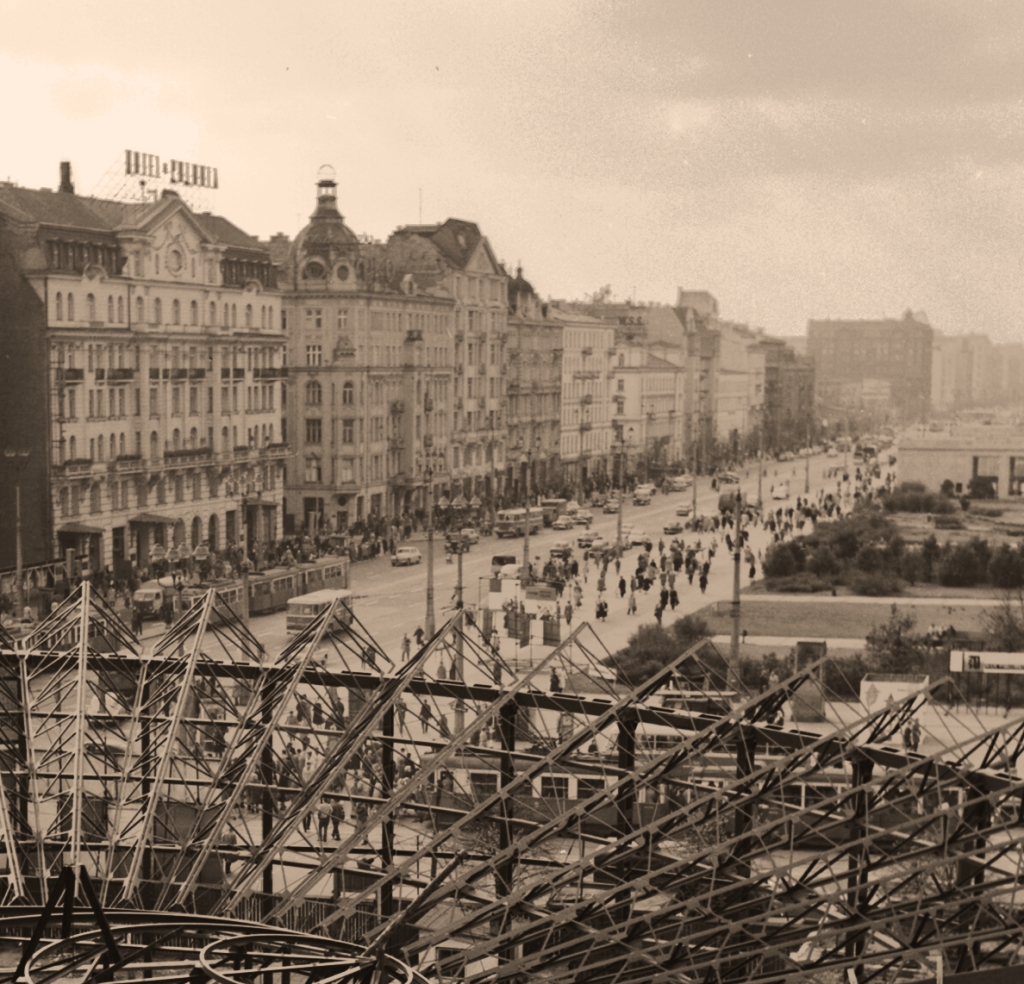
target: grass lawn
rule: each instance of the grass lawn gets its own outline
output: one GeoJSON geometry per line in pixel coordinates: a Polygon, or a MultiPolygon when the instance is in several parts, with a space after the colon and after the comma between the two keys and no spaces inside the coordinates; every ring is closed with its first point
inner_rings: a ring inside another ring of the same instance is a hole
{"type": "MultiPolygon", "coordinates": [[[[874,626],[886,621],[890,615],[890,606],[886,604],[856,604],[839,601],[777,604],[745,597],[741,604],[741,625],[750,635],[815,638],[863,638],[874,626]]],[[[984,630],[984,609],[976,606],[918,604],[913,606],[900,606],[902,610],[909,610],[916,620],[915,631],[925,631],[932,622],[942,627],[952,625],[959,631],[979,632],[984,630]]],[[[716,615],[714,606],[708,606],[694,614],[706,620],[711,634],[725,634],[731,631],[731,621],[728,614],[716,615]]]]}

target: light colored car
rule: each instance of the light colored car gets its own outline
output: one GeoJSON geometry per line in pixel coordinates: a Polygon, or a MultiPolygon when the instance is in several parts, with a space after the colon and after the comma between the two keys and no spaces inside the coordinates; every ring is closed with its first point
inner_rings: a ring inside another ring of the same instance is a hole
{"type": "Polygon", "coordinates": [[[597,537],[597,534],[588,531],[580,534],[577,538],[577,546],[583,549],[589,548],[597,537]]]}
{"type": "Polygon", "coordinates": [[[632,528],[629,533],[628,538],[630,545],[640,545],[646,543],[649,539],[645,531],[636,528],[632,528]]]}
{"type": "Polygon", "coordinates": [[[591,511],[584,509],[580,509],[575,513],[574,521],[576,525],[583,525],[589,527],[593,519],[593,515],[591,511]]]}
{"type": "Polygon", "coordinates": [[[827,453],[827,458],[834,458],[838,457],[838,451],[834,448],[830,448],[827,453]]]}
{"type": "Polygon", "coordinates": [[[572,554],[572,544],[568,541],[557,541],[550,547],[550,556],[555,558],[568,559],[572,554]]]}
{"type": "Polygon", "coordinates": [[[612,546],[607,539],[599,534],[595,534],[590,545],[591,554],[608,549],[612,546]]]}
{"type": "Polygon", "coordinates": [[[413,547],[399,547],[396,551],[391,560],[392,566],[407,566],[421,563],[422,556],[419,550],[413,547]]]}
{"type": "Polygon", "coordinates": [[[683,526],[676,522],[670,522],[664,526],[663,531],[665,535],[675,536],[681,534],[683,531],[683,526]]]}
{"type": "Polygon", "coordinates": [[[649,495],[645,493],[641,493],[639,490],[634,493],[633,500],[633,505],[638,506],[649,506],[651,503],[651,499],[649,495]]]}
{"type": "Polygon", "coordinates": [[[636,486],[634,490],[634,494],[637,495],[643,494],[649,497],[653,497],[656,493],[656,489],[653,483],[643,483],[636,486]]]}
{"type": "Polygon", "coordinates": [[[465,527],[460,530],[460,536],[465,540],[472,544],[477,544],[479,541],[479,533],[474,527],[465,527]]]}
{"type": "Polygon", "coordinates": [[[718,475],[719,484],[739,484],[740,480],[738,475],[732,472],[724,472],[718,475]]]}
{"type": "Polygon", "coordinates": [[[692,512],[692,506],[688,503],[680,505],[676,509],[674,514],[678,517],[689,517],[692,512]]]}
{"type": "Polygon", "coordinates": [[[619,501],[615,499],[611,499],[603,506],[603,514],[614,514],[618,512],[619,506],[619,501]]]}
{"type": "Polygon", "coordinates": [[[570,530],[574,528],[574,522],[572,517],[566,514],[563,514],[555,519],[552,523],[552,529],[559,530],[570,530]]]}
{"type": "Polygon", "coordinates": [[[521,579],[523,567],[518,564],[510,564],[502,567],[498,575],[500,579],[521,579]]]}

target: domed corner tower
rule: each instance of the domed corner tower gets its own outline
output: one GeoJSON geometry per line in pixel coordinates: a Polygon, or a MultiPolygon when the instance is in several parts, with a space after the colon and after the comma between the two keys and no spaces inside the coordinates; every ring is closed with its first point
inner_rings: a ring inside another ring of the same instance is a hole
{"type": "Polygon", "coordinates": [[[307,226],[299,233],[294,242],[291,256],[295,286],[301,290],[321,291],[358,290],[361,275],[359,261],[360,245],[357,235],[346,225],[337,205],[337,186],[334,167],[323,164],[317,174],[316,207],[307,226]]]}

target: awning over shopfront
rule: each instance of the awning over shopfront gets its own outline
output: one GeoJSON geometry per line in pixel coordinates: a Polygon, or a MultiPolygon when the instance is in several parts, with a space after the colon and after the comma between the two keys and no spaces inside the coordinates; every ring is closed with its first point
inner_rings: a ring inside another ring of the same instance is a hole
{"type": "Polygon", "coordinates": [[[57,532],[60,534],[85,535],[102,535],[103,530],[99,528],[93,527],[80,523],[69,523],[60,527],[57,532]]]}
{"type": "Polygon", "coordinates": [[[130,518],[129,522],[135,524],[167,524],[174,521],[170,518],[150,513],[142,513],[130,518]]]}

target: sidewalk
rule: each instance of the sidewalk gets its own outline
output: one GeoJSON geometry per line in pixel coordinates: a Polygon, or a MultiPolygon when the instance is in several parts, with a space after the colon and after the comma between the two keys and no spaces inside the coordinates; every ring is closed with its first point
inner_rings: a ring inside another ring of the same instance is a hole
{"type": "Polygon", "coordinates": [[[1001,604],[1000,598],[961,598],[906,596],[889,596],[875,597],[856,595],[839,595],[835,596],[825,593],[761,593],[746,591],[742,593],[742,600],[753,602],[788,603],[798,603],[888,605],[895,604],[902,606],[946,606],[991,607],[1001,604]]]}

